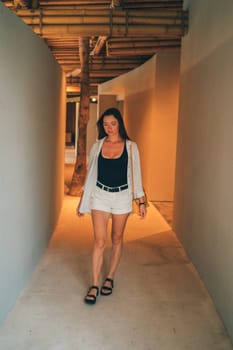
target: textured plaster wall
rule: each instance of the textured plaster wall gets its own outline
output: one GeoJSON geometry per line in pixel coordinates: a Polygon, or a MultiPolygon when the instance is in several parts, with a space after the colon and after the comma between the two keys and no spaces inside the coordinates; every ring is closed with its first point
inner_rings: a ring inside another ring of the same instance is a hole
{"type": "Polygon", "coordinates": [[[0,242],[0,320],[3,319],[28,281],[34,268],[45,248],[52,233],[58,218],[63,200],[64,166],[65,92],[65,81],[62,73],[44,42],[37,36],[17,17],[0,2],[0,164],[0,242]]]}
{"type": "Polygon", "coordinates": [[[197,0],[188,2],[190,17],[189,32],[183,40],[182,49],[180,106],[178,129],[177,166],[175,193],[175,230],[186,248],[211,294],[233,341],[233,271],[232,267],[233,245],[233,226],[232,219],[233,197],[232,183],[233,175],[233,159],[232,155],[233,143],[233,119],[232,115],[233,105],[232,93],[233,61],[233,27],[232,23],[233,11],[233,2],[229,0],[220,1],[216,0],[207,1],[197,0]]]}

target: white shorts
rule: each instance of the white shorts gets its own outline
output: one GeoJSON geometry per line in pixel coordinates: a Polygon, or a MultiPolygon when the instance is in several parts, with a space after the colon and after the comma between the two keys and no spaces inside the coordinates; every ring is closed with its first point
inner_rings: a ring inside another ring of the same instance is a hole
{"type": "Polygon", "coordinates": [[[99,210],[107,212],[114,214],[123,214],[130,213],[132,210],[132,198],[129,192],[129,189],[126,189],[119,192],[109,192],[102,189],[96,186],[96,187],[91,197],[91,209],[94,210],[99,210]]]}

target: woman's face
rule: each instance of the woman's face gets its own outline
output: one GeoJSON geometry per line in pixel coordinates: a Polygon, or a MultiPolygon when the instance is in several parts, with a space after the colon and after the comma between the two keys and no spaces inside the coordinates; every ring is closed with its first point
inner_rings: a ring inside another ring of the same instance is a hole
{"type": "Polygon", "coordinates": [[[117,119],[112,115],[108,116],[105,116],[103,119],[103,127],[105,131],[108,136],[115,136],[119,135],[119,123],[117,119]]]}

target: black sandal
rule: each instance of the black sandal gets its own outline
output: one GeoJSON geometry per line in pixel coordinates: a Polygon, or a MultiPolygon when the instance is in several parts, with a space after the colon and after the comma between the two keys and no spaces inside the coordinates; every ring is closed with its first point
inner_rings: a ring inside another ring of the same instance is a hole
{"type": "Polygon", "coordinates": [[[106,296],[112,294],[113,289],[114,285],[113,279],[109,278],[106,278],[104,284],[107,282],[110,282],[111,286],[112,287],[110,287],[103,285],[101,289],[101,293],[100,291],[101,295],[102,295],[106,296]]]}
{"type": "Polygon", "coordinates": [[[85,303],[89,304],[90,305],[94,305],[96,302],[97,297],[99,294],[99,288],[98,286],[94,286],[94,285],[90,287],[84,299],[85,303]],[[97,291],[96,295],[94,294],[90,294],[90,293],[92,289],[96,289],[97,291]]]}

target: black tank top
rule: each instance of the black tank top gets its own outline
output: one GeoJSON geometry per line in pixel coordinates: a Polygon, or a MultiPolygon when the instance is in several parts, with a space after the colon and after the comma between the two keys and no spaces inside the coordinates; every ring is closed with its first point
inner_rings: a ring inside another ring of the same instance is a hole
{"type": "Polygon", "coordinates": [[[124,148],[124,149],[120,157],[118,158],[113,159],[105,158],[102,156],[102,149],[101,151],[98,158],[98,181],[105,185],[110,187],[114,187],[121,186],[127,184],[127,173],[128,159],[128,155],[126,147],[126,142],[124,148]]]}

